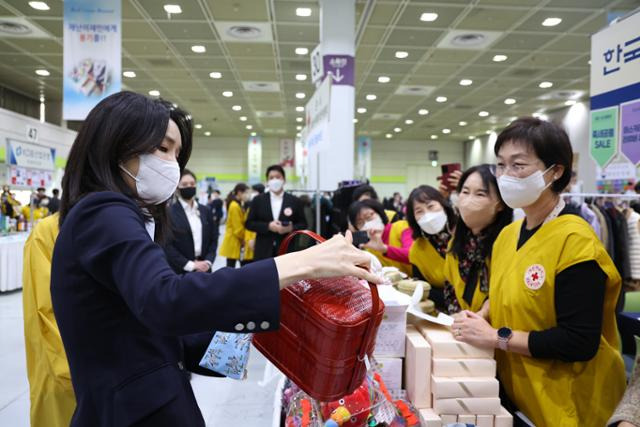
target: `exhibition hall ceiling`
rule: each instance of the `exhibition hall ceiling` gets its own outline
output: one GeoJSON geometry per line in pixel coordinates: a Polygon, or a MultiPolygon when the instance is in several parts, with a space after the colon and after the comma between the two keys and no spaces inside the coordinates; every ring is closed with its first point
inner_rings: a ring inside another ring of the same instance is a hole
{"type": "MultiPolygon", "coordinates": [[[[545,114],[570,102],[588,99],[590,35],[606,26],[610,18],[640,7],[640,0],[455,0],[429,1],[407,0],[358,0],[356,4],[356,132],[382,141],[396,139],[462,141],[502,127],[517,115],[545,114]]],[[[123,77],[123,87],[142,93],[158,93],[192,112],[199,136],[248,136],[252,131],[264,136],[293,137],[304,119],[303,107],[315,90],[309,78],[309,55],[319,42],[319,8],[317,0],[123,0],[123,72],[132,77],[123,77]],[[168,14],[165,5],[178,5],[181,13],[168,14]]],[[[0,32],[0,84],[36,98],[43,93],[48,102],[62,100],[62,32],[63,0],[44,0],[48,10],[34,9],[28,1],[0,0],[0,31],[7,21],[31,26],[37,37],[9,36],[0,32]],[[45,77],[35,73],[44,69],[50,73],[45,77]]]]}

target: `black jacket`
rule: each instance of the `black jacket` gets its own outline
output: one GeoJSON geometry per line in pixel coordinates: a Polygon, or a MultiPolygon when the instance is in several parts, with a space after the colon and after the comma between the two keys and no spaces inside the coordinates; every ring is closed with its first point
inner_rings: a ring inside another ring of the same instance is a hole
{"type": "MultiPolygon", "coordinates": [[[[254,258],[255,260],[270,258],[276,256],[280,244],[285,236],[269,231],[268,227],[273,218],[271,207],[270,194],[266,193],[260,195],[253,199],[245,226],[247,229],[257,233],[255,245],[254,258]]],[[[282,206],[279,217],[279,221],[291,221],[294,230],[301,230],[307,227],[302,204],[298,198],[288,193],[284,193],[282,206]]]]}
{"type": "MultiPolygon", "coordinates": [[[[180,202],[179,201],[171,205],[169,213],[172,226],[173,237],[164,247],[169,263],[175,272],[179,274],[185,273],[184,268],[188,261],[195,261],[195,250],[192,233],[186,214],[180,202]]],[[[200,259],[209,261],[213,264],[216,256],[219,234],[218,225],[214,222],[211,210],[204,206],[199,204],[200,219],[202,223],[202,247],[200,259]]]]}

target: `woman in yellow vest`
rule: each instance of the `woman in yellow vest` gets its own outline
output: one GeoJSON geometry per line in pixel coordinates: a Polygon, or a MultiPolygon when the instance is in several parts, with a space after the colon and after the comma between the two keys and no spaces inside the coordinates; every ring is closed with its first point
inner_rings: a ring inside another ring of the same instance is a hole
{"type": "Polygon", "coordinates": [[[556,125],[534,118],[522,118],[513,122],[499,135],[495,145],[497,159],[496,174],[502,196],[509,206],[523,209],[527,217],[505,228],[495,243],[492,255],[492,271],[488,314],[490,323],[474,313],[465,312],[451,327],[458,339],[483,347],[497,348],[498,375],[510,402],[539,427],[604,426],[624,393],[625,385],[624,363],[618,350],[619,343],[616,327],[615,307],[621,289],[621,279],[613,263],[589,224],[579,217],[569,213],[560,194],[570,181],[573,155],[567,134],[556,125]]]}
{"type": "Polygon", "coordinates": [[[495,177],[490,166],[486,164],[472,167],[464,172],[457,186],[458,197],[457,206],[460,216],[455,232],[445,259],[444,273],[447,282],[444,288],[445,309],[451,314],[464,310],[478,311],[489,308],[485,303],[488,297],[491,272],[490,257],[494,242],[504,227],[511,223],[513,212],[504,202],[500,195],[495,177]]]}
{"type": "Polygon", "coordinates": [[[371,199],[352,203],[348,211],[349,223],[351,231],[366,231],[369,241],[359,246],[373,254],[378,258],[383,266],[392,266],[407,274],[411,274],[411,266],[409,262],[409,251],[413,242],[412,232],[407,222],[403,220],[390,223],[382,205],[379,201],[371,199]]]}
{"type": "Polygon", "coordinates": [[[245,183],[238,183],[229,194],[226,200],[227,218],[224,238],[219,253],[222,256],[227,258],[227,267],[235,268],[238,260],[242,260],[241,254],[244,249],[245,239],[245,230],[246,214],[243,207],[250,197],[250,189],[245,183]]]}
{"type": "MultiPolygon", "coordinates": [[[[247,264],[253,261],[254,259],[255,242],[257,234],[255,232],[245,229],[244,248],[245,248],[244,257],[244,261],[241,261],[241,264],[247,264]]],[[[250,201],[255,197],[259,195],[264,193],[265,189],[264,185],[260,183],[251,186],[250,201]]],[[[245,216],[245,224],[247,218],[249,214],[249,209],[247,209],[245,216]]]]}
{"type": "Polygon", "coordinates": [[[411,229],[414,242],[410,249],[409,260],[412,265],[413,276],[427,281],[432,287],[429,297],[439,309],[444,309],[444,299],[443,290],[446,282],[445,271],[445,260],[449,244],[457,219],[455,212],[449,203],[437,189],[424,185],[416,188],[411,192],[407,202],[407,221],[411,229]]]}
{"type": "Polygon", "coordinates": [[[30,388],[30,418],[32,427],[64,427],[69,426],[76,404],[74,392],[72,386],[69,366],[52,307],[50,285],[51,260],[54,246],[58,233],[59,216],[55,214],[40,221],[30,234],[24,248],[23,281],[23,299],[25,346],[27,362],[27,372],[30,388]]]}

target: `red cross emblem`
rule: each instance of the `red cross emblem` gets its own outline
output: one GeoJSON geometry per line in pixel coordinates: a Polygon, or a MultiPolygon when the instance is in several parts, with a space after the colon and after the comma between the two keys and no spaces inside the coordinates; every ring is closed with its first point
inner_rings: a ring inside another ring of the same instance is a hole
{"type": "Polygon", "coordinates": [[[524,280],[526,287],[532,290],[537,290],[541,288],[544,284],[546,277],[546,272],[543,266],[539,264],[534,264],[527,268],[524,276],[524,280]]]}

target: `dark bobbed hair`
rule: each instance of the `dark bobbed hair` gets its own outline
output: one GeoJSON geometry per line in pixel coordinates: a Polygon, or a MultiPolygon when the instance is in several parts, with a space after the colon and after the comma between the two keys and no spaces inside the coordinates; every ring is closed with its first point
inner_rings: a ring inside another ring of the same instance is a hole
{"type": "MultiPolygon", "coordinates": [[[[485,229],[484,242],[482,254],[485,258],[491,254],[492,248],[495,241],[503,228],[510,224],[513,219],[513,209],[507,206],[500,194],[495,175],[494,175],[492,166],[487,164],[474,166],[466,170],[461,177],[456,191],[460,194],[466,181],[472,174],[477,173],[479,174],[486,189],[493,192],[497,197],[502,209],[497,214],[493,222],[485,229]]],[[[456,226],[451,251],[459,260],[464,257],[466,241],[469,234],[470,230],[460,216],[456,226]]]]}
{"type": "Polygon", "coordinates": [[[60,191],[60,190],[56,188],[57,189],[54,189],[52,190],[52,194],[55,196],[59,195],[60,191]]]}
{"type": "Polygon", "coordinates": [[[432,187],[427,185],[422,185],[411,191],[407,202],[406,217],[409,225],[412,230],[414,239],[416,239],[423,235],[422,230],[419,225],[413,211],[416,202],[423,203],[434,201],[438,203],[442,206],[447,217],[447,223],[452,230],[456,225],[457,217],[453,209],[447,199],[445,199],[439,191],[432,187]]]}
{"type": "Polygon", "coordinates": [[[389,220],[385,212],[383,205],[379,201],[372,199],[368,199],[361,201],[356,201],[351,204],[348,210],[348,214],[349,222],[355,227],[357,217],[361,210],[365,208],[369,208],[373,210],[380,216],[382,220],[385,225],[389,223],[389,220]]]}
{"type": "Polygon", "coordinates": [[[167,206],[170,200],[160,205],[146,205],[129,186],[121,174],[119,165],[137,156],[153,152],[162,145],[170,119],[176,123],[182,139],[182,147],[177,160],[181,170],[185,167],[191,154],[193,129],[190,117],[186,112],[161,99],[153,99],[127,90],[109,96],[96,105],[89,113],[82,125],[70,151],[62,183],[62,193],[60,212],[60,225],[72,208],[85,196],[93,192],[106,191],[121,193],[137,201],[139,205],[148,209],[156,224],[156,236],[159,241],[164,241],[170,232],[167,206]]]}
{"type": "Polygon", "coordinates": [[[231,201],[235,201],[242,205],[238,199],[237,194],[243,192],[244,192],[250,188],[244,183],[237,183],[234,188],[228,195],[225,201],[225,205],[228,211],[231,201]]]}
{"type": "Polygon", "coordinates": [[[183,176],[189,175],[193,177],[196,181],[197,183],[197,178],[195,174],[190,170],[185,168],[181,171],[181,175],[180,178],[185,177],[183,176]]]}
{"type": "Polygon", "coordinates": [[[365,194],[369,194],[370,198],[375,200],[379,200],[378,195],[376,191],[371,185],[367,184],[363,184],[355,188],[352,195],[352,201],[358,201],[358,200],[361,196],[365,194]]]}
{"type": "Polygon", "coordinates": [[[498,135],[494,148],[496,157],[504,143],[510,142],[523,144],[532,150],[544,164],[548,168],[554,165],[559,165],[565,167],[562,176],[551,185],[552,191],[559,194],[570,184],[573,164],[573,152],[568,135],[561,127],[553,123],[533,117],[523,117],[514,121],[498,135]]]}
{"type": "Polygon", "coordinates": [[[286,175],[283,167],[279,165],[275,164],[277,165],[272,165],[267,168],[265,176],[268,180],[269,173],[272,171],[275,171],[280,172],[284,179],[286,180],[286,175]]]}
{"type": "Polygon", "coordinates": [[[265,192],[265,188],[264,184],[260,183],[256,183],[258,184],[254,184],[251,186],[252,190],[256,191],[258,194],[262,194],[265,192]]]}

